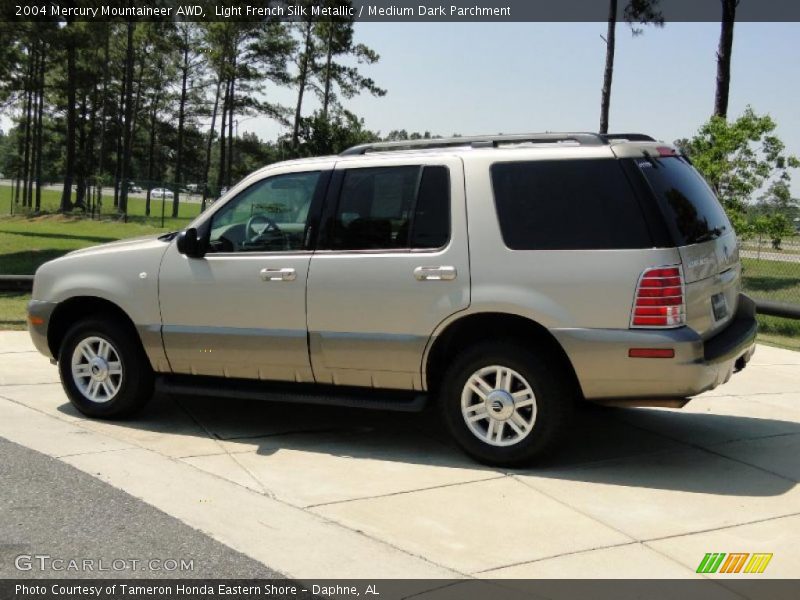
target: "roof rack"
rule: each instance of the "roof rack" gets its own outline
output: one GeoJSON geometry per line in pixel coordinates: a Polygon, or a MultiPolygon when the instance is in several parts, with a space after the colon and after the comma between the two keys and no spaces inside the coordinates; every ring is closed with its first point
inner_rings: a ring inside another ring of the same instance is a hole
{"type": "Polygon", "coordinates": [[[656,141],[654,138],[648,135],[639,133],[608,133],[606,134],[600,134],[606,142],[613,140],[625,140],[634,142],[645,141],[656,141]]]}
{"type": "Polygon", "coordinates": [[[369,152],[382,151],[428,149],[454,147],[495,148],[503,144],[526,143],[549,143],[572,142],[580,145],[595,146],[607,144],[607,140],[599,134],[593,133],[551,133],[547,133],[471,136],[423,139],[373,143],[354,146],[341,152],[340,156],[363,155],[369,152]]]}

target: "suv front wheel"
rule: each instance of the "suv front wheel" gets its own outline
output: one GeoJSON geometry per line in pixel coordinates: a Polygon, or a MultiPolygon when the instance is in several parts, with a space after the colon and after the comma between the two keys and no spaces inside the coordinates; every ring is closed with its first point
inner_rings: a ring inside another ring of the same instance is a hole
{"type": "Polygon", "coordinates": [[[487,464],[503,466],[517,466],[536,460],[552,450],[564,435],[573,405],[573,398],[563,369],[552,361],[515,343],[492,343],[478,344],[458,355],[445,374],[440,405],[445,423],[458,444],[472,457],[487,464]]]}
{"type": "Polygon", "coordinates": [[[72,404],[82,413],[90,417],[109,418],[119,418],[131,415],[143,407],[150,399],[153,393],[154,377],[148,360],[135,335],[125,327],[116,323],[110,318],[90,318],[79,322],[68,331],[61,345],[59,356],[59,371],[63,386],[72,404]]]}

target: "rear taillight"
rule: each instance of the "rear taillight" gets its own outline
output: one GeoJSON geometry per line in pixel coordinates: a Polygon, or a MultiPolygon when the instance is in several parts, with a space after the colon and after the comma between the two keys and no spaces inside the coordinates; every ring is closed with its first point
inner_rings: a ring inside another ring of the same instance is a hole
{"type": "Polygon", "coordinates": [[[686,322],[685,311],[684,284],[682,272],[679,266],[647,268],[641,276],[636,290],[631,323],[631,327],[642,328],[671,328],[683,326],[686,322]]]}

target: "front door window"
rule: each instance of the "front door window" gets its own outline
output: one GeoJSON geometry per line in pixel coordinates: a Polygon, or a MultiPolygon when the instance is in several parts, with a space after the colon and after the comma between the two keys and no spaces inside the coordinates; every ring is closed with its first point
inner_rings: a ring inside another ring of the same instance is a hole
{"type": "Polygon", "coordinates": [[[303,249],[310,210],[320,171],[279,175],[259,181],[240,193],[213,216],[209,242],[209,252],[218,253],[295,251],[303,249]]]}

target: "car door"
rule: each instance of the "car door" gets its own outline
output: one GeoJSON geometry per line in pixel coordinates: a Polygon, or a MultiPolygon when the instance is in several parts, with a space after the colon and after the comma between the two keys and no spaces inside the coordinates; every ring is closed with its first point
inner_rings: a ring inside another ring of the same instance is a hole
{"type": "Polygon", "coordinates": [[[326,203],[320,244],[311,261],[307,297],[310,352],[315,379],[319,383],[403,389],[422,389],[421,364],[424,349],[433,331],[444,319],[468,306],[470,294],[463,169],[462,161],[456,157],[415,157],[398,158],[365,158],[337,162],[326,203]]]}
{"type": "Polygon", "coordinates": [[[313,381],[307,346],[305,295],[312,240],[331,170],[317,169],[299,172],[280,172],[259,177],[240,185],[240,190],[197,227],[207,241],[208,252],[201,258],[189,258],[179,253],[174,242],[166,254],[160,270],[159,293],[162,321],[162,339],[172,371],[176,373],[242,378],[307,382],[313,381]]]}

